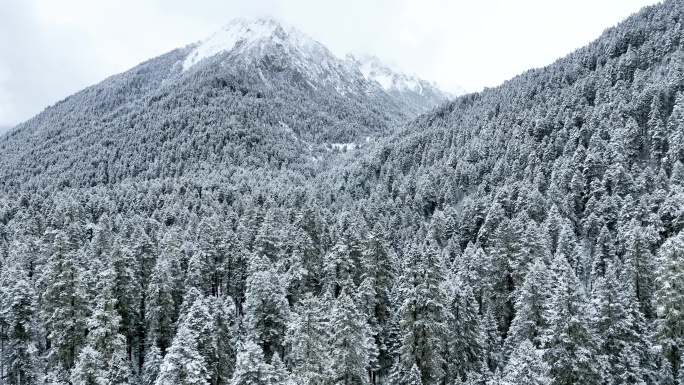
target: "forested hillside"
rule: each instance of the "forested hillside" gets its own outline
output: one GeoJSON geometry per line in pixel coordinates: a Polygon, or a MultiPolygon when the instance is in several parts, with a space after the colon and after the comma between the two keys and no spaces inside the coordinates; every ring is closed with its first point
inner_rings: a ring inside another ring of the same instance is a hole
{"type": "Polygon", "coordinates": [[[418,117],[408,104],[351,74],[341,89],[307,76],[300,57],[274,44],[279,64],[255,54],[262,66],[224,65],[245,57],[228,51],[185,68],[181,64],[196,47],[174,51],[68,98],[0,138],[0,282],[0,365],[7,384],[435,384],[521,385],[526,384],[684,384],[684,68],[684,0],[669,0],[644,10],[604,33],[598,40],[547,67],[528,71],[496,88],[460,97],[418,117]],[[379,92],[350,92],[359,85],[379,92]]]}

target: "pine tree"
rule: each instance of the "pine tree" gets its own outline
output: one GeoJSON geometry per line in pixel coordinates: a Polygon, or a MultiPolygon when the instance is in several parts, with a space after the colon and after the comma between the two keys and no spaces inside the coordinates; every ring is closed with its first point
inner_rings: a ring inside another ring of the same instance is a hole
{"type": "Polygon", "coordinates": [[[668,119],[667,127],[668,133],[667,139],[668,145],[667,158],[669,167],[671,167],[678,161],[684,161],[684,92],[678,92],[676,96],[674,105],[670,116],[668,119]]]}
{"type": "Polygon", "coordinates": [[[480,342],[484,356],[482,359],[489,371],[496,371],[501,369],[503,365],[502,350],[502,339],[492,312],[488,307],[487,310],[480,320],[480,333],[482,341],[480,342]]]}
{"type": "Polygon", "coordinates": [[[500,385],[520,385],[524,384],[535,385],[550,385],[554,383],[550,375],[550,368],[543,359],[543,352],[535,347],[529,340],[523,340],[513,352],[502,374],[503,377],[500,385]]]}
{"type": "Polygon", "coordinates": [[[660,248],[658,252],[658,265],[656,277],[656,290],[654,296],[657,314],[656,325],[656,337],[664,355],[673,370],[673,375],[677,379],[680,361],[684,352],[684,240],[684,231],[667,240],[660,248]]]}
{"type": "Polygon", "coordinates": [[[354,266],[349,247],[340,241],[334,245],[332,249],[324,256],[323,268],[325,272],[324,286],[334,297],[338,297],[344,288],[353,284],[353,278],[356,270],[356,266],[354,266]]]}
{"type": "Polygon", "coordinates": [[[600,341],[599,350],[602,356],[600,362],[606,366],[602,375],[603,379],[621,383],[645,383],[649,377],[650,371],[649,353],[650,347],[646,338],[646,324],[638,308],[630,283],[620,281],[617,275],[616,266],[609,264],[606,269],[606,277],[597,281],[593,299],[595,311],[594,321],[594,328],[600,341]]]}
{"type": "Polygon", "coordinates": [[[79,355],[74,369],[71,375],[72,381],[76,384],[92,384],[92,378],[96,379],[97,384],[123,385],[129,383],[131,375],[130,368],[130,363],[127,357],[127,348],[124,336],[119,333],[121,318],[116,309],[116,300],[113,296],[115,277],[114,271],[109,268],[98,274],[97,294],[92,312],[87,322],[88,336],[85,347],[79,355]]]}
{"type": "Polygon", "coordinates": [[[513,320],[506,340],[504,344],[504,353],[506,357],[510,357],[514,350],[524,341],[531,341],[536,348],[540,348],[542,335],[546,327],[545,320],[545,312],[550,303],[549,293],[550,289],[549,277],[549,270],[543,261],[538,260],[532,265],[531,265],[523,284],[517,294],[515,305],[515,310],[516,314],[513,320]]]}
{"type": "Polygon", "coordinates": [[[329,312],[328,307],[323,299],[307,294],[295,307],[294,313],[288,325],[287,340],[290,351],[289,358],[293,364],[293,379],[297,384],[310,385],[325,383],[330,380],[330,363],[332,359],[329,353],[333,350],[328,344],[333,340],[328,336],[331,331],[327,320],[329,312]]]}
{"type": "Polygon", "coordinates": [[[212,372],[211,385],[219,385],[228,383],[235,369],[237,352],[236,342],[238,337],[235,334],[235,326],[237,322],[237,314],[233,298],[229,296],[222,297],[209,297],[213,319],[213,331],[211,335],[213,339],[213,345],[214,351],[212,354],[213,359],[208,360],[211,374],[212,372]]]}
{"type": "Polygon", "coordinates": [[[655,228],[651,225],[644,227],[640,225],[638,220],[634,218],[628,224],[624,241],[625,252],[623,257],[626,273],[624,278],[629,281],[643,314],[648,318],[654,318],[655,316],[652,306],[654,287],[654,272],[655,274],[654,258],[651,248],[658,242],[660,238],[655,228]]]}
{"type": "Polygon", "coordinates": [[[154,385],[157,378],[159,374],[160,368],[163,362],[163,358],[160,349],[154,344],[149,344],[146,350],[143,366],[141,372],[141,377],[142,385],[154,385]]]}
{"type": "Polygon", "coordinates": [[[372,338],[368,326],[355,305],[352,298],[345,289],[335,301],[332,312],[330,322],[331,335],[330,346],[332,350],[330,354],[333,359],[330,363],[333,384],[369,384],[369,364],[370,358],[369,344],[372,338]]]}
{"type": "Polygon", "coordinates": [[[445,375],[444,370],[445,359],[442,354],[447,334],[447,326],[446,299],[443,290],[443,275],[444,267],[440,264],[437,253],[426,246],[419,248],[413,246],[408,249],[404,258],[403,274],[399,281],[401,304],[398,311],[399,322],[402,335],[402,342],[400,350],[401,361],[405,375],[409,374],[413,364],[417,365],[420,371],[423,384],[430,385],[440,383],[445,375]]]}
{"type": "Polygon", "coordinates": [[[447,353],[445,357],[447,369],[446,373],[448,381],[457,380],[465,380],[470,373],[478,371],[482,365],[484,353],[484,336],[480,327],[481,323],[478,314],[477,304],[469,285],[456,276],[450,286],[448,293],[449,297],[448,308],[449,313],[447,335],[447,353]]]}
{"type": "Polygon", "coordinates": [[[44,325],[48,342],[47,361],[47,371],[49,381],[67,382],[68,372],[74,367],[77,355],[84,345],[87,315],[88,311],[86,303],[86,290],[81,279],[82,273],[75,260],[75,253],[71,251],[68,238],[65,233],[59,232],[55,235],[52,250],[52,254],[43,270],[41,285],[46,288],[41,299],[44,325]]]}
{"type": "Polygon", "coordinates": [[[244,306],[244,322],[249,338],[261,345],[266,359],[270,359],[277,352],[282,356],[284,352],[284,338],[289,318],[289,306],[285,295],[285,291],[281,284],[277,275],[267,260],[255,256],[251,266],[251,273],[247,281],[246,300],[244,306]]]}
{"type": "Polygon", "coordinates": [[[175,305],[173,297],[173,279],[171,276],[172,271],[171,261],[168,260],[166,254],[162,254],[157,259],[155,266],[152,271],[149,284],[146,291],[146,304],[145,323],[147,334],[147,341],[158,348],[161,355],[165,355],[167,350],[170,346],[173,338],[175,317],[175,305]]]}
{"type": "Polygon", "coordinates": [[[422,385],[421,375],[416,364],[414,364],[411,368],[407,377],[406,384],[407,385],[422,385]]]}
{"type": "Polygon", "coordinates": [[[191,289],[187,298],[193,301],[186,314],[181,317],[181,323],[170,347],[161,364],[155,385],[169,385],[176,384],[180,385],[201,384],[210,385],[209,381],[212,376],[207,358],[211,358],[213,354],[211,343],[211,335],[213,331],[209,309],[202,295],[195,289],[191,289]]]}
{"type": "Polygon", "coordinates": [[[34,318],[37,314],[37,306],[35,292],[29,283],[25,271],[18,267],[10,266],[3,269],[0,279],[0,317],[3,327],[4,338],[2,350],[2,360],[4,368],[4,384],[15,385],[34,384],[38,383],[40,366],[37,343],[38,335],[34,318]]]}
{"type": "Polygon", "coordinates": [[[554,285],[551,300],[544,317],[547,328],[543,337],[543,347],[545,351],[545,358],[549,365],[554,384],[589,383],[597,383],[600,378],[600,372],[597,363],[597,356],[596,338],[590,327],[587,306],[587,301],[582,287],[574,272],[563,255],[557,254],[552,265],[554,285]]]}
{"type": "Polygon", "coordinates": [[[651,155],[659,164],[668,149],[667,140],[667,132],[661,114],[661,110],[662,108],[659,95],[655,95],[651,104],[647,123],[649,131],[651,134],[651,155]]]}
{"type": "Polygon", "coordinates": [[[265,361],[262,348],[253,341],[246,341],[238,350],[236,369],[230,383],[232,385],[276,385],[273,380],[276,375],[274,367],[265,361]]]}
{"type": "Polygon", "coordinates": [[[136,278],[137,263],[131,250],[116,237],[109,255],[109,264],[114,271],[115,275],[115,282],[113,290],[113,295],[117,300],[116,306],[118,312],[121,317],[121,327],[120,332],[126,337],[126,341],[131,350],[135,349],[136,345],[139,346],[139,335],[141,323],[140,315],[141,293],[141,289],[138,281],[136,278]]]}

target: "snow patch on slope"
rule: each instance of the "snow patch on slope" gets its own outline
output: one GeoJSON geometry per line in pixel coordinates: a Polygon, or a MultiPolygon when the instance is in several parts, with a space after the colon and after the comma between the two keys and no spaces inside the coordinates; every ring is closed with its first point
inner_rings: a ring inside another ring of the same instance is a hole
{"type": "MultiPolygon", "coordinates": [[[[398,69],[384,63],[377,57],[372,55],[362,55],[358,57],[348,54],[347,60],[356,64],[366,80],[378,83],[386,92],[414,92],[423,96],[429,87],[432,91],[443,92],[435,83],[431,83],[421,79],[415,75],[409,75],[398,69]]],[[[448,97],[459,96],[467,92],[459,87],[455,87],[448,97]]]]}
{"type": "Polygon", "coordinates": [[[223,52],[231,51],[237,46],[251,46],[261,41],[269,40],[277,43],[281,43],[286,34],[281,25],[274,20],[264,19],[260,19],[251,22],[244,19],[236,19],[217,32],[208,39],[200,44],[188,55],[183,63],[183,71],[188,69],[202,60],[216,55],[223,52]]]}

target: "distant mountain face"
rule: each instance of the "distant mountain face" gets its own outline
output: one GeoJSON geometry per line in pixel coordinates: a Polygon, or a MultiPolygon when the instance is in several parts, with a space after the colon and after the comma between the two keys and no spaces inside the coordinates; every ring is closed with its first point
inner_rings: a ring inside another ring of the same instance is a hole
{"type": "MultiPolygon", "coordinates": [[[[183,62],[185,72],[202,61],[208,61],[208,65],[235,66],[246,68],[258,67],[261,71],[284,72],[291,77],[290,80],[315,89],[320,87],[334,90],[344,95],[353,94],[377,94],[388,93],[396,100],[405,105],[412,111],[422,111],[436,106],[453,97],[462,95],[466,91],[458,90],[458,95],[451,95],[440,90],[436,85],[421,79],[414,75],[408,75],[391,69],[374,56],[363,56],[358,59],[351,55],[341,59],[332,54],[326,47],[292,27],[284,27],[277,21],[270,19],[261,19],[253,21],[238,18],[205,41],[195,46],[183,62]]],[[[262,72],[260,76],[268,83],[262,72]]]]}
{"type": "Polygon", "coordinates": [[[440,104],[444,99],[449,99],[466,94],[465,90],[459,87],[451,94],[440,89],[435,83],[431,83],[414,75],[408,75],[385,64],[378,57],[371,55],[362,55],[357,58],[353,55],[349,54],[346,59],[359,69],[365,78],[367,80],[378,84],[386,91],[394,94],[400,97],[404,97],[413,99],[418,103],[424,100],[430,101],[435,104],[440,104]]]}
{"type": "Polygon", "coordinates": [[[396,78],[403,81],[425,86],[425,92],[415,88],[385,88],[374,78],[364,77],[359,63],[336,57],[324,46],[293,28],[285,28],[276,21],[260,19],[255,21],[235,20],[203,42],[170,52],[68,97],[17,128],[12,134],[0,140],[0,154],[4,159],[0,173],[8,183],[31,180],[52,180],[47,184],[94,185],[133,178],[177,177],[208,163],[223,168],[246,166],[260,168],[270,164],[310,167],[310,163],[333,148],[332,144],[363,142],[386,135],[409,120],[447,100],[448,96],[416,78],[396,78]],[[170,148],[184,148],[185,157],[176,155],[170,148]],[[150,171],[149,159],[157,159],[156,171],[150,171]]]}

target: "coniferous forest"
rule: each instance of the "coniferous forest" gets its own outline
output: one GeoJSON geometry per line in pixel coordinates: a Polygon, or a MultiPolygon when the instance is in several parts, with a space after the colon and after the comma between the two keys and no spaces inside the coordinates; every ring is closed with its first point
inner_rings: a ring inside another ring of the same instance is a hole
{"type": "Polygon", "coordinates": [[[668,0],[641,10],[593,42],[544,68],[529,70],[498,87],[444,101],[384,90],[364,81],[360,73],[330,59],[324,47],[310,48],[319,67],[310,67],[279,26],[275,26],[279,43],[221,53],[184,69],[181,64],[195,47],[180,48],[68,97],[0,137],[0,384],[214,385],[291,384],[312,385],[494,385],[647,384],[684,385],[684,0],[668,0]]]}

